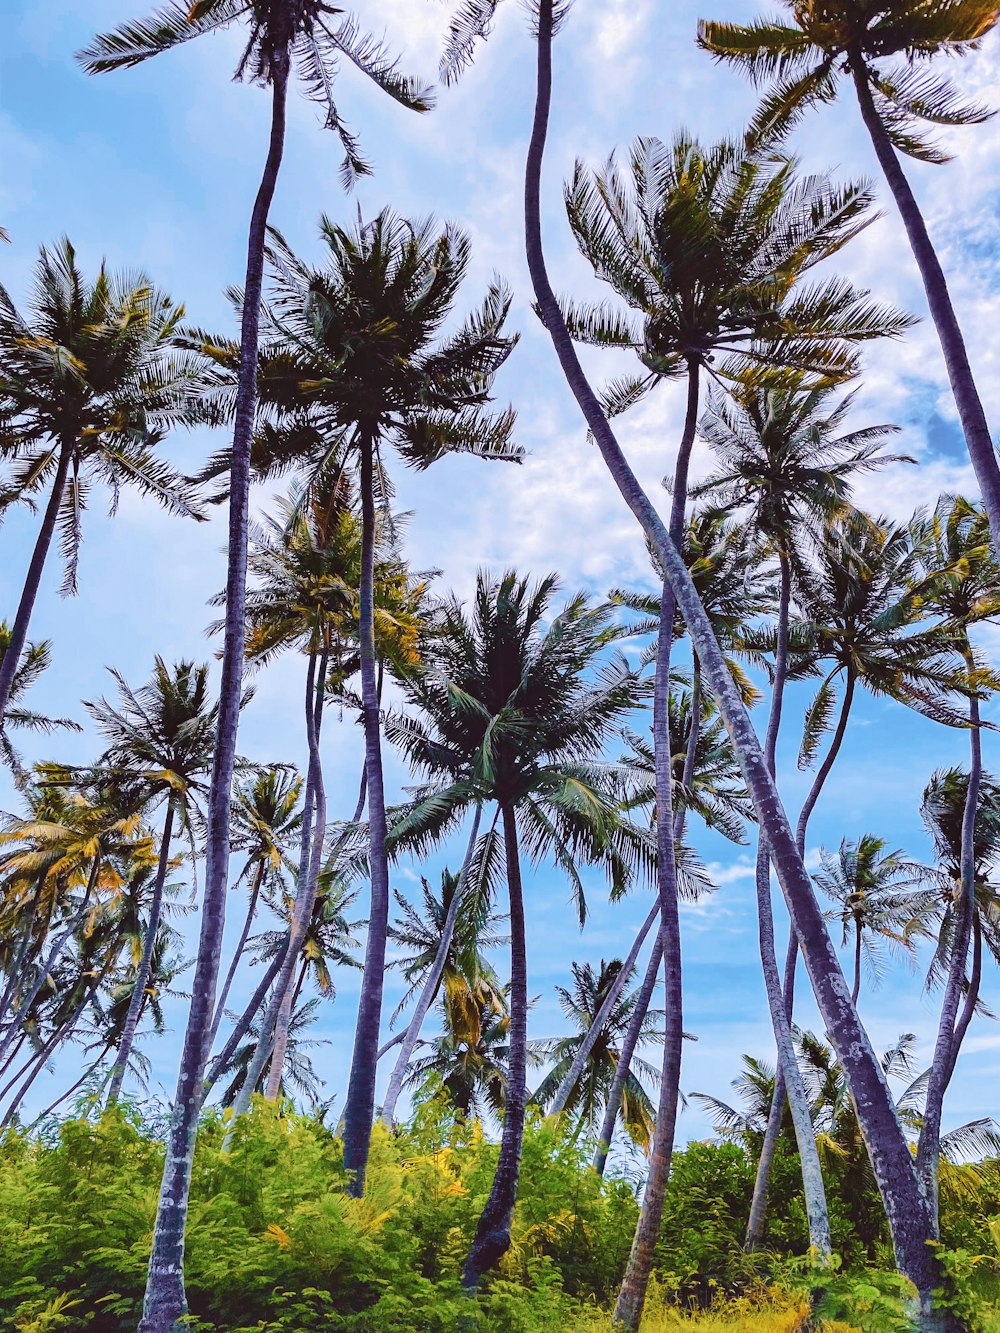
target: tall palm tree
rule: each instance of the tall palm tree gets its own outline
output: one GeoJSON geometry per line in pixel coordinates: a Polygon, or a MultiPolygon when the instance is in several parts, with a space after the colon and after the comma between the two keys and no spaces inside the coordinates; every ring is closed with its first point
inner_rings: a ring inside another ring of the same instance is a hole
{"type": "Polygon", "coordinates": [[[164,807],[157,871],[149,906],[143,948],[109,1086],[109,1103],[118,1100],[146,996],[147,979],[158,937],[163,897],[175,828],[191,837],[200,817],[199,800],[208,790],[207,778],[212,762],[218,705],[210,702],[208,668],[184,660],[171,668],[157,656],[152,677],[134,691],[119,672],[112,671],[121,698],[117,707],[104,699],[84,704],[108,744],[95,767],[108,770],[115,780],[128,782],[145,817],[162,803],[164,807]]]}
{"type": "Polygon", "coordinates": [[[501,1148],[494,1181],[465,1264],[463,1282],[473,1288],[510,1246],[509,1229],[516,1197],[526,1097],[527,1025],[527,963],[521,846],[537,861],[550,856],[568,875],[584,915],[578,860],[604,864],[613,884],[623,889],[643,859],[649,869],[651,843],[619,812],[617,772],[599,760],[603,744],[641,699],[640,682],[623,660],[601,661],[617,633],[608,605],[592,606],[582,594],[572,599],[546,624],[557,583],[553,575],[533,585],[509,571],[497,579],[480,572],[469,614],[454,600],[443,608],[441,631],[428,647],[424,670],[403,682],[407,699],[420,713],[388,720],[386,732],[428,782],[416,791],[406,824],[425,829],[427,838],[442,836],[469,808],[494,802],[499,807],[510,914],[511,952],[510,1057],[501,1148]]]}
{"type": "Polygon", "coordinates": [[[943,1101],[972,1012],[967,1005],[960,1009],[970,947],[976,929],[976,824],[982,774],[982,753],[980,703],[988,690],[997,688],[997,679],[974,649],[969,630],[978,624],[996,620],[1000,614],[1000,567],[990,548],[988,523],[983,510],[961,497],[943,496],[920,530],[925,564],[938,575],[932,584],[931,604],[954,632],[964,664],[969,697],[970,770],[966,788],[961,837],[961,892],[927,1093],[919,1156],[929,1197],[936,1198],[938,1142],[943,1101]]]}
{"type": "MultiPolygon", "coordinates": [[[[536,303],[565,378],[615,484],[657,554],[686,623],[706,679],[729,731],[760,825],[768,840],[772,862],[800,941],[822,1017],[857,1101],[876,1177],[889,1219],[898,1266],[916,1284],[921,1308],[933,1319],[934,1290],[942,1280],[941,1268],[926,1242],[934,1236],[930,1212],[897,1118],[886,1078],[850,998],[840,964],[785,812],[744,704],[675,542],[630,465],[581,364],[547,273],[541,230],[541,175],[552,97],[552,48],[554,35],[566,13],[551,0],[534,0],[532,7],[537,43],[535,112],[525,165],[526,257],[536,303]]],[[[633,1331],[638,1326],[652,1265],[655,1228],[644,1227],[636,1239],[616,1311],[617,1320],[633,1331]]]]}
{"type": "Polygon", "coordinates": [[[721,60],[732,63],[767,92],[751,127],[751,136],[772,145],[813,105],[833,101],[842,75],[852,82],[861,115],[906,230],[941,345],[954,398],[996,543],[1000,540],[1000,470],[945,275],[898,154],[929,163],[945,163],[949,157],[925,137],[927,124],[953,126],[980,123],[993,115],[985,106],[963,102],[950,80],[925,69],[935,57],[961,55],[973,50],[998,22],[997,8],[986,0],[947,0],[933,5],[921,0],[881,0],[874,4],[859,4],[852,0],[826,0],[822,5],[781,0],[794,22],[790,25],[768,18],[745,24],[700,22],[698,44],[721,60]]]}
{"type": "MultiPolygon", "coordinates": [[[[81,731],[80,725],[71,719],[49,717],[25,706],[22,698],[51,663],[51,646],[48,640],[26,644],[12,681],[6,711],[0,719],[0,762],[7,764],[17,785],[23,785],[28,777],[21,758],[8,733],[16,729],[50,734],[57,730],[81,731]]],[[[0,666],[11,643],[11,630],[6,621],[0,620],[0,666]]]]}
{"type": "Polygon", "coordinates": [[[89,74],[134,66],[190,40],[241,23],[249,32],[235,75],[271,89],[272,103],[268,151],[249,223],[232,451],[228,472],[229,530],[226,614],[217,744],[209,807],[205,893],[196,977],[175,1101],[175,1122],[166,1163],[141,1333],[169,1333],[186,1311],[183,1277],[183,1238],[202,1078],[208,1058],[223,934],[228,871],[231,786],[235,762],[244,651],[244,614],[251,443],[256,403],[256,384],[266,228],[284,150],[288,84],[294,66],[308,94],[324,110],[326,126],[337,132],[346,154],[341,172],[346,184],[367,169],[354,137],[342,122],[334,91],[341,56],[402,105],[421,112],[431,106],[427,88],[402,74],[382,43],[369,37],[339,6],[316,0],[175,0],[149,18],[126,24],[94,40],[79,56],[89,74]]]}
{"type": "MultiPolygon", "coordinates": [[[[320,235],[327,252],[327,267],[315,269],[295,255],[275,232],[269,252],[274,272],[272,337],[263,353],[260,378],[261,395],[273,410],[274,420],[263,433],[262,471],[286,466],[289,459],[315,467],[356,460],[362,512],[362,539],[359,619],[361,690],[364,720],[372,897],[359,1016],[344,1115],[345,1162],[355,1193],[362,1194],[372,1125],[389,907],[389,895],[374,618],[376,512],[379,495],[387,493],[382,456],[390,444],[406,465],[421,470],[448,453],[471,453],[480,457],[519,460],[521,453],[512,443],[513,412],[487,412],[492,380],[516,341],[502,332],[511,296],[495,282],[482,305],[454,334],[442,335],[442,323],[452,312],[471,257],[468,238],[450,226],[438,232],[430,219],[416,226],[386,210],[350,231],[323,218],[320,235]]],[[[216,353],[224,365],[232,360],[233,349],[222,347],[216,353]]]]}
{"type": "Polygon", "coordinates": [[[14,466],[0,500],[0,508],[20,499],[34,505],[34,497],[49,488],[43,516],[0,667],[0,719],[6,713],[48,554],[58,527],[65,566],[62,593],[75,594],[83,512],[95,482],[103,482],[113,494],[112,513],[122,485],[134,485],[173,512],[200,518],[194,487],[155,455],[166,429],[191,418],[193,371],[189,358],[176,349],[176,336],[184,311],[141,274],[110,274],[103,262],[96,279],[89,283],[78,268],[74,247],[64,238],[54,249],[41,248],[27,313],[20,313],[8,291],[0,285],[0,400],[5,404],[0,425],[0,456],[14,466]]]}
{"type": "Polygon", "coordinates": [[[857,1005],[861,987],[862,963],[866,962],[870,976],[876,984],[882,974],[882,951],[886,945],[911,953],[913,946],[906,929],[914,920],[914,887],[919,883],[920,869],[905,858],[902,852],[887,850],[886,841],[866,832],[855,841],[843,839],[836,854],[821,850],[821,866],[814,877],[818,886],[836,905],[831,914],[842,925],[842,946],[853,945],[852,998],[857,1005]]]}
{"type": "MultiPolygon", "coordinates": [[[[556,989],[563,1012],[577,1030],[572,1036],[533,1041],[530,1046],[536,1058],[551,1066],[530,1100],[545,1108],[572,1064],[575,1051],[592,1026],[593,1020],[621,967],[620,960],[602,961],[596,973],[590,964],[572,963],[573,984],[571,991],[559,985],[556,989]]],[[[564,1110],[578,1122],[578,1128],[593,1132],[606,1113],[621,1053],[620,1048],[640,999],[639,992],[625,987],[589,1055],[583,1074],[574,1085],[564,1110]]],[[[630,1139],[646,1152],[652,1143],[655,1111],[647,1086],[659,1079],[659,1069],[633,1057],[618,1108],[630,1139]]],[[[640,1043],[647,1043],[659,1039],[657,1023],[662,1021],[662,1014],[647,1009],[641,1027],[640,1043]]]]}

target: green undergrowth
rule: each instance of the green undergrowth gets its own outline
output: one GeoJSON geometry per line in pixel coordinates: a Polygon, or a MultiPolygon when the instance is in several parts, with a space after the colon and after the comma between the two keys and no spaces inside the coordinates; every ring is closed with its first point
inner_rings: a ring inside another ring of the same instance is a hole
{"type": "MultiPolygon", "coordinates": [[[[589,1166],[589,1150],[553,1119],[529,1119],[511,1251],[473,1301],[459,1290],[461,1266],[492,1180],[497,1150],[476,1124],[457,1126],[440,1103],[430,1100],[404,1130],[375,1129],[365,1199],[348,1196],[340,1141],[320,1119],[257,1103],[223,1153],[224,1121],[217,1113],[206,1114],[195,1160],[186,1259],[191,1333],[609,1333],[611,1311],[638,1215],[633,1183],[621,1177],[600,1180],[589,1166]]],[[[131,1333],[138,1322],[162,1165],[159,1126],[147,1123],[140,1108],[123,1107],[96,1116],[77,1115],[34,1135],[12,1129],[0,1142],[0,1327],[22,1333],[131,1333]]],[[[778,1161],[767,1248],[747,1256],[740,1244],[754,1164],[734,1145],[694,1144],[676,1156],[642,1333],[706,1333],[716,1330],[894,1333],[904,1329],[905,1283],[855,1261],[818,1273],[809,1263],[793,1159],[778,1161]]],[[[975,1333],[1000,1333],[994,1312],[996,1246],[974,1247],[1000,1210],[989,1199],[963,1211],[962,1245],[944,1254],[974,1311],[975,1333]]],[[[839,1218],[845,1251],[857,1255],[859,1245],[839,1218]]]]}

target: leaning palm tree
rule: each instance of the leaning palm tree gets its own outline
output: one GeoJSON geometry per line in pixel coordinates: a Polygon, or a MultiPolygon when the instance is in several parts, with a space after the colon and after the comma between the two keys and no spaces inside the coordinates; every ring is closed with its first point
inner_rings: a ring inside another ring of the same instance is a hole
{"type": "MultiPolygon", "coordinates": [[[[12,679],[6,712],[0,719],[0,760],[10,769],[16,784],[23,785],[28,777],[21,758],[8,733],[14,729],[31,731],[48,735],[58,730],[81,731],[79,724],[68,718],[52,718],[25,706],[22,698],[51,663],[51,645],[47,640],[35,643],[27,643],[21,655],[21,659],[12,679]]],[[[7,622],[0,620],[0,667],[10,646],[12,634],[7,622]]]]}
{"type": "MultiPolygon", "coordinates": [[[[621,967],[619,959],[606,964],[602,961],[597,972],[588,964],[572,963],[573,988],[556,987],[562,1011],[577,1030],[572,1036],[533,1041],[530,1048],[537,1059],[551,1066],[530,1100],[546,1108],[573,1062],[575,1052],[592,1026],[593,1020],[621,967]]],[[[577,1121],[578,1129],[593,1132],[606,1114],[621,1054],[621,1047],[640,999],[640,993],[625,986],[590,1053],[582,1076],[575,1082],[564,1110],[577,1121]]],[[[658,1080],[660,1070],[633,1055],[616,1111],[633,1143],[648,1152],[652,1139],[655,1111],[648,1088],[658,1080]]],[[[641,1025],[640,1044],[656,1041],[660,1035],[657,1025],[663,1015],[647,1008],[641,1025]]]]}
{"type": "MultiPolygon", "coordinates": [[[[470,260],[469,239],[450,225],[439,232],[431,220],[414,225],[385,209],[369,222],[347,230],[324,218],[320,228],[328,265],[317,269],[298,258],[276,232],[268,253],[275,273],[269,337],[261,359],[259,391],[273,418],[261,433],[261,471],[277,470],[292,461],[318,469],[356,461],[362,514],[362,539],[359,614],[361,692],[365,742],[372,895],[363,986],[344,1117],[345,1162],[355,1193],[362,1194],[372,1126],[389,908],[389,893],[374,616],[376,514],[379,497],[386,494],[383,456],[390,445],[406,466],[423,470],[448,453],[471,453],[484,458],[520,460],[520,451],[512,443],[513,413],[487,411],[493,379],[516,341],[502,332],[511,296],[495,281],[482,305],[455,333],[442,334],[442,324],[452,312],[470,260]]],[[[225,368],[232,365],[237,349],[207,338],[205,345],[225,368]]]]}
{"type": "MultiPolygon", "coordinates": [[[[683,615],[705,676],[730,734],[761,827],[768,840],[772,862],[804,954],[819,1009],[857,1101],[876,1179],[889,1217],[898,1266],[916,1285],[921,1308],[930,1317],[943,1270],[926,1243],[934,1237],[930,1212],[881,1067],[853,1004],[814,890],[747,711],[677,547],[660,515],[636,476],[581,365],[547,271],[541,229],[541,176],[552,98],[552,49],[554,36],[568,11],[551,0],[532,0],[537,46],[535,113],[525,166],[526,258],[536,303],[563,373],[614,483],[654,549],[683,615]]],[[[615,1316],[631,1331],[638,1327],[652,1266],[656,1227],[644,1226],[637,1234],[615,1316]]]]}
{"type": "Polygon", "coordinates": [[[65,561],[62,593],[75,594],[83,512],[95,483],[104,483],[113,494],[112,513],[121,487],[131,484],[175,513],[199,517],[195,488],[155,455],[166,429],[192,418],[193,366],[175,345],[183,310],[141,274],[111,274],[103,263],[92,284],[80,272],[72,244],[65,238],[57,247],[40,250],[28,311],[19,312],[7,290],[0,286],[0,458],[12,462],[12,472],[0,496],[0,509],[16,500],[31,503],[48,487],[48,497],[0,668],[0,720],[6,713],[47,558],[57,529],[65,561]]]}
{"type": "Polygon", "coordinates": [[[510,1058],[501,1148],[494,1181],[465,1264],[463,1282],[472,1289],[507,1250],[518,1179],[526,1097],[528,993],[522,846],[535,861],[551,857],[569,876],[582,917],[585,908],[578,861],[603,864],[614,885],[622,890],[643,860],[648,871],[652,853],[648,835],[630,825],[620,810],[618,773],[599,760],[603,744],[641,700],[641,683],[622,658],[601,662],[618,631],[608,605],[591,606],[583,595],[574,598],[546,624],[557,584],[553,575],[533,585],[511,571],[495,579],[481,572],[469,614],[455,600],[443,608],[441,630],[427,649],[424,670],[403,682],[405,695],[418,714],[389,719],[386,732],[427,780],[396,827],[431,839],[444,835],[469,809],[495,803],[499,810],[510,914],[511,957],[510,1058]]]}
{"type": "Polygon", "coordinates": [[[929,163],[944,163],[949,157],[925,137],[925,125],[968,125],[986,121],[993,112],[979,104],[963,103],[951,81],[925,68],[937,56],[961,55],[973,50],[996,25],[1000,13],[990,0],[885,0],[863,5],[854,0],[826,0],[821,4],[780,0],[793,19],[792,25],[764,17],[747,24],[701,22],[698,43],[719,59],[734,64],[766,92],[749,134],[768,146],[785,134],[810,106],[833,101],[842,75],[851,80],[863,121],[905,227],[939,337],[954,398],[989,519],[995,547],[1000,540],[1000,475],[992,440],[942,266],[898,154],[929,163]]]}
{"type": "Polygon", "coordinates": [[[841,923],[843,946],[851,945],[853,952],[852,1000],[857,1004],[861,989],[862,965],[866,964],[870,978],[877,984],[883,973],[883,952],[886,946],[910,954],[914,948],[907,929],[914,921],[915,899],[913,890],[922,880],[920,868],[905,858],[901,851],[888,851],[886,841],[866,832],[854,841],[843,839],[836,854],[821,850],[821,865],[814,877],[818,886],[835,904],[830,916],[841,923]]]}
{"type": "Polygon", "coordinates": [[[218,705],[210,702],[208,668],[183,661],[171,668],[157,656],[152,677],[134,691],[119,672],[112,671],[121,699],[117,706],[104,699],[84,704],[108,745],[96,764],[96,771],[106,770],[116,781],[128,783],[145,817],[163,802],[164,808],[157,869],[145,929],[143,948],[109,1086],[109,1103],[118,1100],[147,993],[147,979],[159,933],[164,891],[175,829],[191,838],[200,819],[199,800],[207,791],[207,780],[212,762],[218,705]]]}
{"type": "Polygon", "coordinates": [[[223,654],[218,737],[210,800],[202,938],[175,1104],[175,1122],[166,1163],[142,1324],[143,1333],[168,1333],[187,1312],[183,1280],[183,1240],[202,1077],[208,1058],[223,934],[228,870],[231,785],[235,763],[244,649],[244,615],[251,442],[253,431],[266,228],[285,145],[288,84],[293,67],[325,114],[325,125],[337,133],[346,152],[342,172],[346,184],[367,169],[354,138],[342,121],[334,90],[341,56],[402,105],[421,112],[431,106],[427,89],[402,73],[381,42],[371,39],[339,6],[314,0],[175,0],[150,18],[132,22],[94,40],[79,56],[87,72],[98,73],[136,65],[192,39],[239,24],[248,32],[235,75],[271,89],[272,103],[268,150],[249,225],[232,453],[228,474],[229,532],[225,640],[223,654]]]}

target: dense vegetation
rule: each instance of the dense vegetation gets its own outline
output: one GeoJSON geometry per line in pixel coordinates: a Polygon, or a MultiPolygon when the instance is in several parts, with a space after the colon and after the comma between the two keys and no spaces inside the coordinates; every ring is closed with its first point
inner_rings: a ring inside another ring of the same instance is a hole
{"type": "MultiPolygon", "coordinates": [[[[669,1327],[695,1308],[736,1326],[862,1327],[957,1333],[995,1325],[1000,1139],[989,1116],[944,1133],[944,1104],[970,1025],[990,1013],[992,964],[1000,960],[1000,783],[988,771],[991,700],[1000,687],[982,630],[1000,617],[1000,469],[943,268],[900,160],[944,161],[924,129],[988,119],[927,62],[976,49],[1000,19],[986,0],[785,0],[786,20],[700,24],[698,45],[746,72],[764,99],[749,125],[726,141],[643,137],[596,170],[578,162],[564,193],[569,230],[606,298],[552,291],[542,242],[541,172],[553,85],[552,46],[573,5],[532,0],[537,104],[525,165],[525,247],[535,307],[596,449],[645,536],[652,562],[645,586],[569,592],[558,574],[482,569],[465,600],[410,564],[393,478],[469,457],[479,485],[525,456],[497,378],[518,350],[504,280],[470,293],[471,241],[459,225],[380,211],[347,224],[323,215],[315,261],[296,252],[270,219],[296,77],[342,142],[344,186],[371,170],[337,103],[340,59],[409,111],[428,112],[433,95],[338,6],[319,0],[194,0],[95,38],[78,59],[91,75],[131,66],[222,29],[242,30],[237,76],[270,90],[271,129],[231,331],[202,329],[143,273],[84,272],[68,239],[41,249],[25,300],[0,289],[0,508],[39,513],[19,600],[0,628],[0,748],[15,801],[0,832],[0,1311],[19,1330],[492,1330],[669,1327]],[[114,671],[107,695],[48,718],[30,706],[54,646],[28,637],[44,574],[59,546],[73,594],[87,500],[128,486],[190,523],[226,508],[227,586],[216,593],[219,675],[162,645],[144,682],[114,671]],[[859,479],[910,460],[889,450],[896,426],[865,419],[857,400],[868,345],[906,338],[915,318],[840,275],[842,255],[875,218],[872,185],[801,172],[787,139],[805,111],[849,84],[918,268],[981,497],[931,493],[905,522],[856,507],[859,479]],[[754,849],[760,958],[778,1062],[746,1056],[735,1105],[697,1093],[718,1139],[675,1151],[685,1033],[682,907],[716,890],[695,845],[702,828],[754,849]],[[876,828],[850,830],[811,863],[810,825],[866,694],[948,730],[950,764],[927,774],[920,810],[933,857],[891,848],[876,828]],[[569,1031],[530,1037],[531,881],[539,866],[565,879],[583,926],[586,875],[649,900],[645,923],[608,958],[571,963],[558,993],[569,1031]],[[932,1059],[920,1069],[911,1033],[876,1052],[859,1012],[889,952],[918,964],[938,1007],[932,1059]],[[305,766],[240,751],[240,714],[254,707],[252,678],[284,653],[298,664],[305,766]],[[671,394],[685,404],[662,507],[643,489],[612,427],[616,417],[671,394]],[[309,1028],[352,968],[360,993],[345,1087],[326,1086],[309,1028]],[[188,1001],[176,1094],[159,1112],[138,1097],[168,994],[188,1001]],[[810,690],[797,761],[810,783],[792,819],[778,735],[802,689],[810,690]],[[336,725],[357,722],[365,754],[351,808],[335,808],[336,725]],[[161,446],[183,427],[225,433],[191,476],[165,463],[161,446]],[[408,897],[394,877],[403,857],[422,863],[445,846],[456,861],[408,897]],[[794,991],[800,957],[819,1010],[822,1040],[796,1022],[794,991]],[[85,764],[58,759],[58,736],[85,718],[94,749],[85,764]],[[576,345],[602,349],[614,379],[593,390],[576,345]],[[775,936],[772,873],[792,922],[783,965],[775,936]],[[227,899],[243,892],[240,936],[224,958],[227,899]],[[37,1106],[38,1079],[55,1067],[65,1078],[56,1102],[37,1106]],[[395,966],[407,985],[399,1011],[386,1014],[385,979],[395,966]],[[410,773],[394,791],[383,760],[391,745],[410,773]],[[197,940],[179,928],[186,888],[198,912],[197,940]],[[25,760],[20,733],[34,729],[47,747],[25,760]]],[[[450,21],[441,77],[455,82],[490,33],[499,0],[465,0],[450,21]]]]}

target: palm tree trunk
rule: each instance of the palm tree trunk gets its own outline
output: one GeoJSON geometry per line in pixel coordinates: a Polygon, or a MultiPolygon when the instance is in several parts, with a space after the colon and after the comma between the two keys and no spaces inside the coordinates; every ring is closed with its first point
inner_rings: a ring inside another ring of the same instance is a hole
{"type": "Polygon", "coordinates": [[[386,1124],[392,1125],[396,1104],[402,1089],[408,1067],[419,1038],[424,1020],[438,992],[462,903],[466,896],[468,879],[477,841],[482,811],[482,804],[477,804],[461,874],[446,915],[434,961],[425,981],[412,1016],[403,1036],[401,1049],[392,1072],[383,1103],[381,1117],[386,1124]]]}
{"type": "Polygon", "coordinates": [[[214,762],[210,785],[205,888],[196,968],[172,1114],[139,1333],[177,1333],[187,1309],[183,1275],[184,1240],[194,1149],[204,1092],[203,1075],[210,1054],[216,991],[224,932],[228,878],[231,790],[241,698],[245,640],[245,600],[251,445],[256,402],[256,382],[266,226],[281,163],[285,132],[290,35],[278,17],[271,20],[277,38],[272,58],[272,109],[269,148],[249,227],[234,435],[230,469],[228,566],[225,627],[214,762]]]}
{"type": "Polygon", "coordinates": [[[976,914],[975,885],[976,874],[975,835],[982,776],[982,752],[979,699],[975,689],[975,664],[970,647],[966,646],[964,654],[970,687],[974,690],[969,699],[970,770],[962,821],[960,859],[960,895],[956,913],[956,928],[929,1077],[917,1153],[917,1169],[931,1207],[936,1238],[938,1223],[938,1182],[941,1124],[944,1099],[958,1055],[957,1030],[963,1016],[959,1011],[965,983],[970,941],[976,914]]]}
{"type": "Polygon", "coordinates": [[[225,1010],[225,1006],[249,936],[255,917],[258,900],[262,886],[265,867],[262,860],[258,865],[254,873],[248,907],[241,933],[234,950],[232,960],[218,998],[209,1041],[210,1048],[214,1045],[225,1010]]]}
{"type": "Polygon", "coordinates": [[[852,1002],[857,1006],[860,992],[863,936],[863,929],[860,921],[855,918],[854,979],[852,990],[852,1002]]]}
{"type": "MultiPolygon", "coordinates": [[[[320,739],[328,660],[328,652],[324,649],[317,662],[316,651],[310,651],[306,679],[305,714],[313,811],[311,831],[303,828],[298,885],[287,942],[268,1005],[261,1020],[259,1038],[244,1081],[235,1102],[224,1145],[227,1149],[234,1126],[241,1115],[245,1113],[262,1078],[267,1061],[271,1058],[273,1079],[281,1013],[288,997],[298,956],[310,923],[315,902],[326,830],[326,802],[320,750],[320,739]]],[[[275,1087],[280,1085],[281,1071],[279,1062],[275,1087]]],[[[277,1092],[271,1096],[268,1080],[268,1100],[276,1100],[277,1092]]]]}
{"type": "MultiPolygon", "coordinates": [[[[670,670],[676,600],[673,585],[665,578],[662,589],[654,689],[653,726],[657,845],[657,880],[660,918],[659,941],[664,970],[664,1038],[658,1106],[647,1179],[633,1243],[614,1313],[614,1321],[635,1332],[640,1323],[662,1217],[670,1169],[680,1093],[679,1088],[683,1038],[683,999],[680,926],[675,854],[677,831],[674,824],[669,716],[670,670]]],[[[697,426],[700,366],[695,359],[688,360],[686,417],[675,466],[668,540],[676,552],[682,548],[689,464],[697,426]]],[[[687,756],[694,761],[697,737],[687,756]]]]}
{"type": "Polygon", "coordinates": [[[100,1064],[111,1048],[112,1043],[108,1042],[104,1047],[98,1057],[87,1066],[79,1077],[62,1093],[39,1114],[32,1123],[32,1130],[36,1127],[59,1106],[76,1092],[79,1088],[100,1064]]]}
{"type": "MultiPolygon", "coordinates": [[[[775,950],[768,844],[762,831],[758,840],[755,881],[758,907],[759,944],[766,992],[778,1057],[775,1090],[757,1171],[745,1243],[747,1250],[755,1249],[762,1239],[771,1171],[778,1141],[784,1104],[787,1094],[799,1153],[811,1244],[824,1257],[832,1251],[826,1196],[808,1098],[797,1060],[791,1033],[791,1010],[782,988],[775,950]]],[[[779,555],[780,583],[775,662],[771,707],[765,736],[764,757],[772,777],[775,773],[777,744],[787,679],[791,573],[788,556],[783,552],[779,555]]]]}
{"type": "Polygon", "coordinates": [[[55,478],[29,565],[7,647],[0,665],[0,723],[5,716],[18,665],[25,646],[30,620],[37,596],[44,567],[54,533],[63,496],[72,450],[68,442],[60,443],[55,478]]]}
{"type": "MultiPolygon", "coordinates": [[[[91,998],[109,969],[105,968],[98,978],[92,980],[85,990],[82,997],[67,1019],[52,1033],[34,1058],[27,1077],[20,1086],[0,1122],[0,1131],[11,1124],[18,1108],[48,1060],[57,1047],[70,1036],[91,998]]],[[[0,1095],[5,1095],[11,1086],[9,1082],[0,1095]]]]}
{"type": "Polygon", "coordinates": [[[926,1243],[934,1236],[930,1215],[883,1071],[852,1003],[836,950],[751,723],[682,558],[655,509],[629,465],[579,361],[546,270],[541,236],[540,181],[551,99],[553,0],[538,0],[537,96],[525,176],[526,255],[536,301],[566,379],[617,487],[656,550],[677,600],[736,754],[798,936],[824,1025],[850,1086],[888,1218],[899,1268],[915,1283],[928,1320],[932,1320],[933,1289],[941,1283],[941,1267],[926,1243]]]}
{"type": "Polygon", "coordinates": [[[475,1291],[483,1275],[496,1265],[510,1247],[510,1227],[517,1195],[526,1102],[527,1026],[527,971],[525,923],[516,816],[511,804],[501,802],[510,915],[511,978],[508,1074],[499,1157],[490,1194],[478,1222],[474,1238],[463,1269],[462,1284],[467,1291],[475,1291]]]}
{"type": "MultiPolygon", "coordinates": [[[[6,1016],[18,982],[23,977],[39,900],[45,877],[43,872],[37,876],[34,890],[29,906],[20,910],[23,917],[23,923],[15,957],[10,967],[9,974],[3,993],[0,997],[0,1026],[6,1016]]],[[[48,919],[34,951],[39,952],[44,942],[48,924],[48,919]]]]}
{"type": "Polygon", "coordinates": [[[994,548],[1000,547],[1000,470],[982,403],[974,379],[964,339],[954,310],[945,275],[931,240],[921,211],[883,123],[875,107],[862,57],[851,55],[850,66],[863,121],[872,141],[875,152],[900,214],[923,284],[931,316],[939,338],[954,399],[988,517],[994,548]]]}
{"type": "Polygon", "coordinates": [[[361,437],[362,571],[359,605],[360,662],[363,707],[369,820],[371,899],[357,1026],[343,1121],[344,1165],[350,1176],[349,1190],[356,1198],[363,1195],[373,1119],[389,915],[389,895],[385,809],[374,630],[375,503],[374,488],[374,433],[364,429],[361,437]]]}
{"type": "Polygon", "coordinates": [[[168,864],[174,817],[174,800],[172,794],[168,799],[161,839],[158,866],[151,899],[149,919],[142,952],[114,1065],[112,1070],[107,1102],[109,1106],[117,1102],[128,1066],[141,1012],[145,999],[162,909],[162,901],[168,864]]]}

